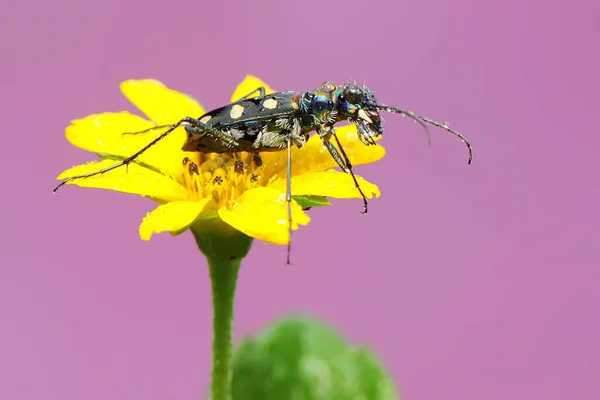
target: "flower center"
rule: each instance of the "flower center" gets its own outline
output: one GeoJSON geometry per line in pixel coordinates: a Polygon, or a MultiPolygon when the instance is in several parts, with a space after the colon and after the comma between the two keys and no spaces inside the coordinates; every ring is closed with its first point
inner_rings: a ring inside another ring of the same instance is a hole
{"type": "Polygon", "coordinates": [[[191,200],[199,200],[210,196],[218,207],[224,207],[231,208],[238,197],[245,191],[261,185],[263,178],[264,169],[260,155],[253,153],[196,153],[187,153],[182,162],[182,182],[187,189],[191,200]]]}

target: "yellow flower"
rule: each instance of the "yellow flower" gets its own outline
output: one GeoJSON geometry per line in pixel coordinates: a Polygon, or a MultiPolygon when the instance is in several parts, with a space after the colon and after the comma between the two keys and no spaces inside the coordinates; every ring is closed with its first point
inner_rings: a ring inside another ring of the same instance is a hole
{"type": "MultiPolygon", "coordinates": [[[[224,154],[187,152],[181,150],[186,138],[185,129],[178,128],[127,166],[85,179],[77,179],[67,182],[83,187],[93,187],[143,195],[161,204],[144,218],[139,228],[140,239],[149,240],[153,233],[166,232],[178,234],[204,219],[219,217],[223,221],[247,235],[270,243],[288,244],[288,219],[285,199],[286,183],[286,151],[260,153],[260,160],[247,153],[224,154]]],[[[186,116],[199,117],[206,111],[189,96],[172,90],[155,80],[128,80],[121,84],[122,93],[147,116],[149,120],[126,112],[95,114],[73,122],[66,130],[66,137],[73,145],[98,154],[102,160],[70,168],[58,176],[58,180],[99,170],[115,164],[139,150],[163,132],[164,128],[133,134],[159,125],[172,124],[186,116]]],[[[301,149],[292,149],[292,192],[294,196],[312,195],[336,198],[361,198],[349,174],[334,170],[336,163],[322,145],[318,135],[313,135],[301,149]]],[[[338,137],[354,165],[373,162],[383,157],[386,151],[380,146],[365,146],[358,140],[355,127],[351,125],[337,128],[338,137]]],[[[256,77],[248,76],[237,88],[232,97],[232,102],[262,85],[271,93],[271,89],[256,77]]],[[[308,223],[310,218],[294,200],[292,206],[293,230],[308,223]]],[[[367,197],[379,196],[378,187],[357,176],[359,183],[367,197]]]]}

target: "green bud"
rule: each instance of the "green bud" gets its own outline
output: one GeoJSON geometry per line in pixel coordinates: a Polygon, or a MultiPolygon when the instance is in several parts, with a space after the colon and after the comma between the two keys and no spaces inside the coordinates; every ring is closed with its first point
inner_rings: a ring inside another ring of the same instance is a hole
{"type": "Polygon", "coordinates": [[[326,325],[307,318],[291,318],[275,324],[256,337],[247,338],[241,342],[233,357],[232,400],[329,400],[333,399],[372,400],[394,400],[399,398],[393,382],[380,363],[370,351],[364,348],[351,346],[336,332],[326,325]]]}

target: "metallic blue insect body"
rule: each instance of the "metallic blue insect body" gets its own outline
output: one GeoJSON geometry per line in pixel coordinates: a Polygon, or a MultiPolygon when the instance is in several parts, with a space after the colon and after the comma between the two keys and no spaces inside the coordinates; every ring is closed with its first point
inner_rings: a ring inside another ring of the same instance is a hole
{"type": "Polygon", "coordinates": [[[264,88],[258,88],[238,101],[211,111],[197,118],[187,117],[173,124],[154,127],[148,130],[169,128],[139,151],[113,166],[88,174],[71,177],[63,181],[54,189],[54,193],[71,180],[91,177],[134,162],[139,156],[178,127],[183,125],[187,133],[187,140],[183,147],[183,151],[210,153],[250,152],[255,154],[255,159],[260,162],[259,152],[287,150],[288,163],[287,178],[288,227],[290,238],[288,245],[288,264],[290,259],[292,223],[291,216],[291,146],[303,147],[311,133],[316,132],[333,158],[342,170],[351,174],[356,187],[363,199],[363,213],[367,213],[367,201],[353,172],[353,166],[335,134],[334,125],[342,121],[348,121],[356,125],[359,140],[366,145],[376,145],[375,138],[384,133],[379,110],[406,115],[421,125],[429,135],[427,124],[439,127],[460,138],[469,148],[469,165],[472,159],[472,147],[464,136],[446,125],[401,109],[378,103],[370,89],[352,82],[337,86],[330,82],[326,82],[312,92],[289,91],[266,94],[264,88]],[[250,97],[258,92],[259,96],[250,97]]]}

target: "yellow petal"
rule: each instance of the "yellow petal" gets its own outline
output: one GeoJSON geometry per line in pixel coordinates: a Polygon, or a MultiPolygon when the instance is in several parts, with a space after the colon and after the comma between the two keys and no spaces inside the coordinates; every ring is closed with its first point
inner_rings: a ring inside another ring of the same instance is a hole
{"type": "MultiPolygon", "coordinates": [[[[292,148],[292,176],[326,170],[339,167],[328,151],[323,145],[321,139],[314,133],[304,146],[300,149],[296,148],[292,148]]],[[[385,154],[385,149],[379,145],[364,145],[358,138],[355,125],[345,125],[347,126],[336,127],[336,134],[339,139],[351,162],[354,166],[364,164],[372,163],[382,158],[385,154]]],[[[261,153],[262,162],[269,167],[273,174],[284,177],[287,166],[286,151],[277,152],[261,153]]],[[[332,138],[332,143],[336,144],[335,139],[332,138]]]]}
{"type": "MultiPolygon", "coordinates": [[[[155,124],[138,116],[125,112],[118,113],[106,113],[91,115],[79,120],[75,120],[66,129],[66,136],[69,141],[76,146],[86,150],[107,155],[126,157],[135,153],[156,138],[164,129],[141,133],[131,133],[151,128],[155,124]]],[[[181,169],[181,163],[184,155],[181,149],[186,139],[185,131],[181,127],[170,134],[142,154],[137,160],[173,176],[181,169]]]]}
{"type": "Polygon", "coordinates": [[[150,240],[151,236],[155,233],[167,232],[176,233],[180,232],[188,228],[196,219],[204,209],[210,199],[206,198],[199,201],[177,201],[161,205],[145,216],[139,228],[139,233],[142,240],[150,240]]]}
{"type": "MultiPolygon", "coordinates": [[[[315,195],[336,198],[362,198],[358,191],[350,174],[333,170],[326,170],[328,171],[316,172],[292,177],[291,184],[293,195],[315,195]]],[[[356,175],[360,187],[367,198],[376,197],[380,196],[379,188],[375,185],[356,175]]],[[[286,183],[286,179],[280,179],[268,185],[269,187],[285,191],[286,183]]]]}
{"type": "Polygon", "coordinates": [[[264,87],[266,94],[273,93],[274,91],[273,89],[257,77],[251,75],[247,75],[243,82],[238,85],[235,90],[231,98],[231,103],[235,102],[239,100],[244,96],[251,94],[251,98],[252,97],[260,96],[257,88],[264,87]],[[252,91],[256,91],[255,93],[251,93],[252,91]]]}
{"type": "MultiPolygon", "coordinates": [[[[86,187],[106,189],[127,193],[136,194],[155,198],[160,200],[167,201],[182,200],[187,199],[188,195],[186,189],[177,182],[169,177],[155,171],[136,164],[130,164],[127,168],[123,166],[102,174],[87,178],[77,179],[68,182],[68,184],[73,184],[82,187],[86,187]]],[[[61,180],[70,177],[95,172],[119,163],[114,160],[103,160],[98,162],[93,162],[73,167],[60,174],[57,179],[61,180]]]]}
{"type": "Polygon", "coordinates": [[[126,97],[154,122],[159,125],[174,123],[185,117],[199,118],[205,113],[204,109],[187,95],[168,88],[162,82],[155,80],[148,79],[144,80],[128,80],[121,83],[121,90],[126,97]]]}
{"type": "MultiPolygon", "coordinates": [[[[247,235],[267,242],[284,245],[288,243],[288,221],[287,206],[284,192],[271,188],[259,187],[245,192],[238,198],[237,203],[230,210],[223,208],[218,211],[219,215],[223,221],[247,235]]],[[[292,201],[292,229],[298,229],[298,225],[306,225],[310,220],[298,204],[292,201]]]]}
{"type": "Polygon", "coordinates": [[[134,149],[129,149],[123,148],[123,133],[140,131],[153,127],[153,123],[141,117],[125,112],[111,113],[93,114],[82,119],[74,120],[69,127],[66,128],[66,137],[73,145],[89,151],[117,155],[123,155],[134,149]]]}

